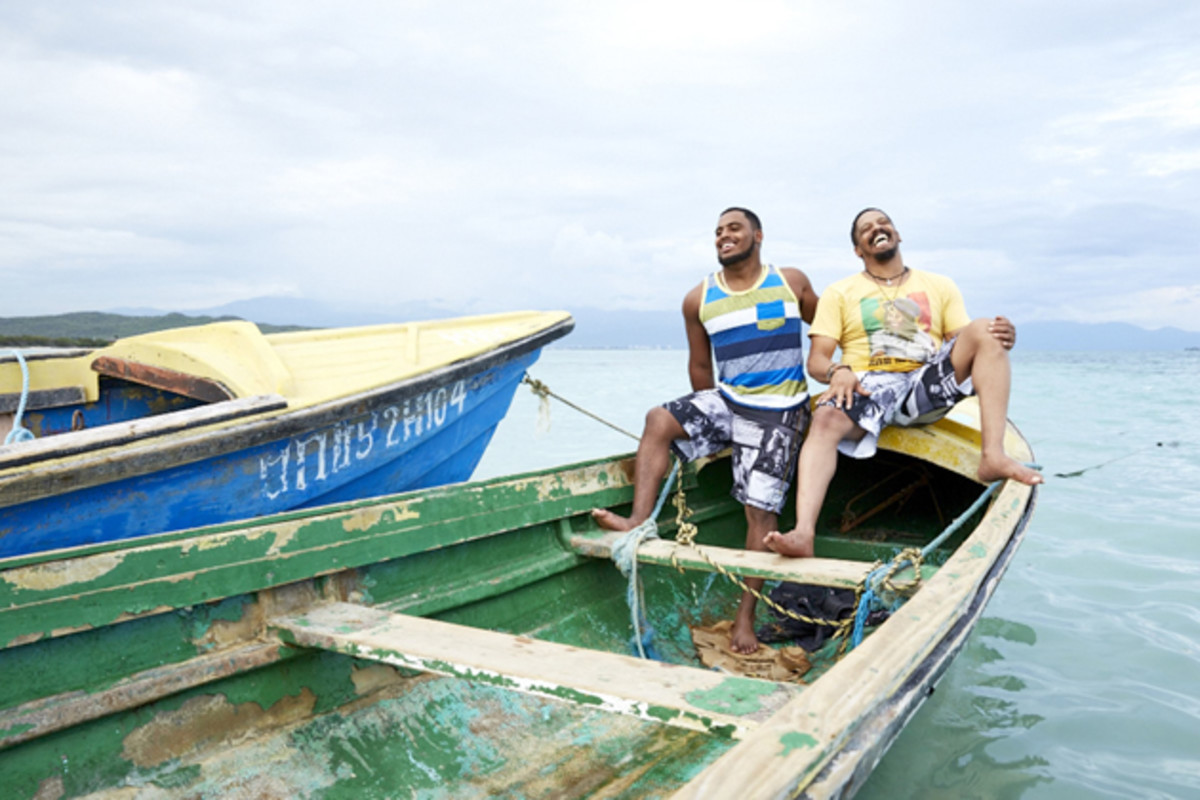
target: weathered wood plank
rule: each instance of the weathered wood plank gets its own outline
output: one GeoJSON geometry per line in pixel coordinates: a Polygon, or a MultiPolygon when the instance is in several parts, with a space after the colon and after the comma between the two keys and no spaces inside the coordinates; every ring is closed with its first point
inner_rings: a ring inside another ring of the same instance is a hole
{"type": "MultiPolygon", "coordinates": [[[[32,390],[27,394],[25,407],[27,411],[86,403],[86,392],[84,388],[72,386],[52,389],[32,390]]],[[[21,397],[21,393],[0,394],[0,413],[15,413],[19,406],[21,397]]]]}
{"type": "Polygon", "coordinates": [[[591,650],[418,617],[413,617],[348,603],[330,603],[301,614],[274,618],[269,624],[287,644],[319,648],[400,666],[482,682],[690,729],[739,738],[795,697],[800,688],[704,670],[591,650]]]}
{"type": "Polygon", "coordinates": [[[0,711],[0,749],[114,713],[137,707],[183,690],[215,681],[234,674],[267,665],[287,657],[276,643],[258,643],[203,655],[180,664],[171,664],[132,675],[101,691],[75,691],[49,697],[0,711]]]}
{"type": "Polygon", "coordinates": [[[91,364],[93,370],[102,375],[118,378],[210,403],[214,403],[232,399],[235,395],[218,381],[193,375],[162,367],[144,364],[113,356],[99,356],[91,364]]]}
{"type": "MultiPolygon", "coordinates": [[[[681,567],[687,570],[715,572],[715,563],[732,573],[744,577],[755,577],[839,588],[855,588],[870,571],[873,565],[858,561],[821,558],[796,559],[784,557],[777,554],[705,545],[684,546],[667,539],[649,539],[640,546],[637,553],[639,563],[681,567]]],[[[611,558],[613,547],[624,534],[609,533],[598,536],[579,534],[568,537],[567,543],[578,554],[597,558],[611,558]]],[[[936,567],[926,565],[922,569],[922,576],[927,579],[937,572],[936,567]]],[[[911,580],[912,569],[900,571],[897,577],[901,580],[911,580]]]]}
{"type": "Polygon", "coordinates": [[[287,407],[287,400],[279,395],[261,395],[231,400],[151,417],[52,436],[12,445],[0,446],[0,469],[10,468],[51,458],[57,458],[130,443],[205,425],[214,424],[287,407]]]}

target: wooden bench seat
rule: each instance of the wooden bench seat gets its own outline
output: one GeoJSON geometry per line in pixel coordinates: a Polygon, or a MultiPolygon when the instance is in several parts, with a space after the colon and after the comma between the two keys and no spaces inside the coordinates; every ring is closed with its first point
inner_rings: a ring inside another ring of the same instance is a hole
{"type": "MultiPolygon", "coordinates": [[[[647,539],[639,548],[637,554],[639,563],[681,567],[686,570],[714,572],[716,564],[741,577],[754,577],[838,588],[855,588],[874,566],[862,561],[820,558],[788,558],[777,554],[705,545],[685,546],[668,539],[647,539]]],[[[577,534],[566,538],[566,543],[573,551],[586,556],[611,559],[613,546],[625,535],[611,532],[600,535],[577,534]]],[[[922,569],[923,578],[928,579],[936,572],[936,568],[925,565],[922,569]]],[[[911,568],[898,573],[898,579],[909,580],[912,574],[911,568]]]]}
{"type": "Polygon", "coordinates": [[[801,688],[698,668],[662,663],[401,614],[349,603],[330,603],[296,615],[274,618],[268,625],[285,643],[327,650],[407,668],[466,679],[687,728],[739,738],[799,694],[801,688]]]}

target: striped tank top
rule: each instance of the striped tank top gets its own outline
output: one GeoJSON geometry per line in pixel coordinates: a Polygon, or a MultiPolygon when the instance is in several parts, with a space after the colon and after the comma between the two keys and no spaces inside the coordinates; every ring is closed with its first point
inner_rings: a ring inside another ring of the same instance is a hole
{"type": "Polygon", "coordinates": [[[768,264],[756,286],[741,292],[732,292],[725,287],[717,272],[706,277],[700,317],[712,344],[717,368],[717,386],[730,400],[750,407],[778,410],[792,408],[808,401],[807,385],[803,366],[802,325],[798,300],[777,268],[768,264]]]}

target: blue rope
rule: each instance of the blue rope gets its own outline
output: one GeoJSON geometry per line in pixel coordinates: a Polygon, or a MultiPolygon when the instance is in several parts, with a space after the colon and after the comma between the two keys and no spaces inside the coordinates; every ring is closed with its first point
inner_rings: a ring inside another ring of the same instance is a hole
{"type": "Polygon", "coordinates": [[[33,440],[35,438],[33,432],[21,425],[29,391],[29,374],[27,365],[22,354],[16,350],[10,350],[18,362],[22,373],[22,389],[16,413],[13,420],[13,426],[6,436],[4,441],[5,445],[17,442],[33,440]]]}
{"type": "MultiPolygon", "coordinates": [[[[886,603],[877,590],[887,575],[911,565],[913,560],[906,558],[893,568],[891,563],[876,568],[869,573],[864,583],[865,587],[856,610],[848,650],[860,644],[863,638],[866,622],[872,611],[887,609],[892,612],[902,604],[903,598],[894,598],[891,603],[886,603]]],[[[997,491],[1004,481],[995,481],[986,488],[979,498],[936,537],[920,551],[922,559],[943,543],[969,519],[997,491]]],[[[1040,469],[1040,465],[1030,464],[1032,468],[1040,469]]]]}
{"type": "Polygon", "coordinates": [[[660,660],[652,645],[653,632],[644,615],[644,596],[638,572],[637,549],[646,539],[659,539],[656,520],[668,496],[679,471],[680,463],[676,461],[665,483],[652,513],[646,520],[620,538],[612,547],[612,558],[621,572],[628,580],[627,597],[634,634],[632,641],[638,655],[644,659],[660,660]]]}

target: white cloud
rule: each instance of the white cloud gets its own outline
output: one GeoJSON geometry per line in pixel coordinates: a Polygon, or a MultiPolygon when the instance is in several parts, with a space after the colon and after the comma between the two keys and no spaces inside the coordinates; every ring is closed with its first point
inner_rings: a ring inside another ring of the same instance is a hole
{"type": "MultiPolygon", "coordinates": [[[[12,297],[37,297],[45,312],[141,305],[183,309],[273,293],[381,306],[424,300],[453,308],[598,306],[658,309],[675,315],[682,295],[715,265],[710,230],[721,207],[747,204],[765,219],[767,259],[805,269],[819,288],[857,267],[844,231],[858,208],[880,204],[896,215],[912,258],[958,278],[972,309],[999,307],[1037,319],[1080,299],[1131,321],[1148,315],[1128,305],[1128,275],[1167,313],[1193,308],[1169,293],[1187,285],[1197,245],[1187,210],[1200,208],[1195,137],[1200,117],[1200,43],[1194,41],[1200,10],[1166,5],[1149,14],[1120,3],[968,7],[945,3],[848,7],[766,0],[739,5],[649,0],[597,4],[532,0],[501,4],[251,2],[187,6],[120,0],[98,5],[12,5],[0,15],[0,165],[0,275],[9,287],[0,315],[25,313],[12,297]],[[37,276],[46,269],[71,277],[70,286],[48,294],[37,276]]],[[[1179,311],[1173,324],[1198,329],[1200,317],[1179,311]]]]}

